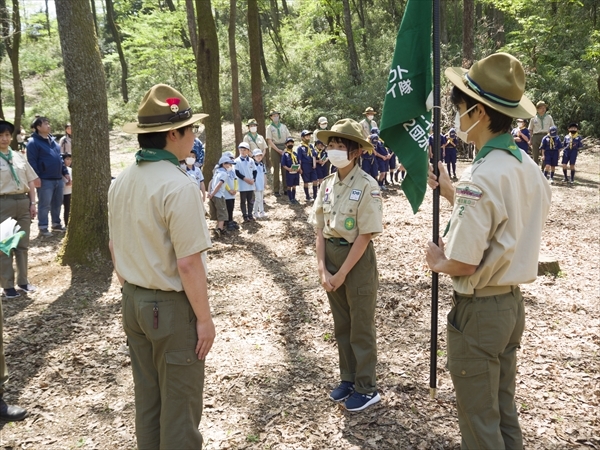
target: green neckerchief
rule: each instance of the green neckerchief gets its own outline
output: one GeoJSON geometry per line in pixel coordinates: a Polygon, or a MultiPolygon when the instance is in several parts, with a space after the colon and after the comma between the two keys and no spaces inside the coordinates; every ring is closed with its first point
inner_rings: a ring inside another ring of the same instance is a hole
{"type": "Polygon", "coordinates": [[[483,158],[493,150],[498,149],[505,150],[522,163],[522,158],[521,151],[514,141],[512,135],[508,133],[504,133],[492,139],[486,143],[483,147],[477,154],[474,160],[474,162],[478,161],[479,159],[483,158]]]}
{"type": "MultiPolygon", "coordinates": [[[[498,136],[490,140],[486,144],[477,154],[473,162],[475,162],[484,157],[492,151],[498,149],[507,151],[518,160],[522,162],[521,150],[517,147],[511,134],[506,133],[498,136]]],[[[451,220],[449,220],[442,237],[446,237],[451,225],[451,220]]]]}
{"type": "Polygon", "coordinates": [[[138,151],[135,155],[137,165],[141,161],[150,161],[152,162],[164,160],[169,161],[179,168],[179,162],[176,156],[167,150],[161,149],[147,148],[143,148],[138,151]]]}
{"type": "Polygon", "coordinates": [[[535,115],[540,119],[541,124],[541,128],[542,130],[544,129],[543,125],[544,119],[548,114],[549,113],[546,113],[541,116],[538,114],[535,115]]]}
{"type": "Polygon", "coordinates": [[[11,174],[17,186],[17,188],[20,188],[20,184],[21,184],[18,176],[14,168],[13,162],[13,158],[12,149],[8,147],[8,156],[6,155],[2,152],[0,152],[0,157],[5,160],[8,164],[10,168],[11,174]]]}
{"type": "MultiPolygon", "coordinates": [[[[258,145],[255,138],[250,131],[249,133],[248,131],[248,135],[256,145],[258,145]]],[[[256,133],[256,136],[258,136],[258,133],[256,133]]]]}
{"type": "Polygon", "coordinates": [[[275,127],[277,130],[278,132],[278,136],[279,140],[281,138],[281,134],[280,130],[281,122],[279,122],[276,124],[272,120],[272,124],[271,125],[275,127]]]}

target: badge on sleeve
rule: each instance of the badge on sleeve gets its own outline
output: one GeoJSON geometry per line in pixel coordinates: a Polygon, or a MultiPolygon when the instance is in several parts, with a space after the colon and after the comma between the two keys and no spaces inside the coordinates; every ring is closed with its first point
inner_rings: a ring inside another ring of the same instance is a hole
{"type": "Polygon", "coordinates": [[[357,201],[359,200],[362,193],[362,192],[363,191],[354,189],[354,190],[351,191],[350,198],[348,198],[352,201],[357,201]]]}
{"type": "Polygon", "coordinates": [[[466,206],[473,206],[480,200],[483,195],[483,190],[478,186],[472,183],[463,183],[458,184],[456,188],[456,204],[466,206]]]}
{"type": "Polygon", "coordinates": [[[331,192],[331,187],[327,187],[325,190],[325,193],[323,201],[325,203],[329,202],[329,196],[331,192]]]}
{"type": "Polygon", "coordinates": [[[344,226],[346,230],[352,230],[355,226],[355,219],[352,217],[347,217],[344,222],[344,226]]]}

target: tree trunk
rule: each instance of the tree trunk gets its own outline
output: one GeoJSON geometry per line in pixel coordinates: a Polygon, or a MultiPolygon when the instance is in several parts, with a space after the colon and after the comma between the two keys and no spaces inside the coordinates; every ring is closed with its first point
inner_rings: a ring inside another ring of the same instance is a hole
{"type": "MultiPolygon", "coordinates": [[[[186,33],[185,27],[181,27],[180,32],[180,34],[184,48],[189,48],[192,46],[191,41],[188,37],[186,33]]],[[[168,8],[170,12],[176,12],[176,7],[172,0],[165,0],[168,8]]]]}
{"type": "Polygon", "coordinates": [[[196,61],[197,61],[197,51],[198,45],[197,28],[195,18],[195,14],[194,9],[193,0],[186,0],[186,14],[190,39],[190,40],[196,61]]]}
{"type": "Polygon", "coordinates": [[[288,16],[290,14],[289,11],[288,7],[287,2],[286,0],[282,0],[282,9],[285,15],[288,16]]]}
{"type": "Polygon", "coordinates": [[[24,111],[24,102],[19,64],[19,55],[21,35],[21,25],[19,4],[18,0],[12,0],[12,13],[10,18],[8,14],[8,9],[6,5],[6,0],[0,0],[0,8],[2,11],[0,18],[1,22],[2,36],[5,50],[11,64],[15,111],[14,122],[15,129],[11,143],[12,148],[18,148],[16,137],[20,129],[22,116],[24,111]]]}
{"type": "Polygon", "coordinates": [[[504,18],[505,20],[504,12],[497,8],[491,5],[493,10],[494,24],[494,34],[495,50],[497,50],[505,45],[505,41],[504,18]]]}
{"type": "Polygon", "coordinates": [[[350,74],[352,78],[353,84],[357,86],[361,84],[361,76],[359,67],[357,51],[354,43],[351,19],[351,13],[349,4],[349,0],[343,0],[344,20],[344,27],[347,41],[349,56],[349,64],[350,74]]]}
{"type": "Polygon", "coordinates": [[[260,63],[266,83],[270,83],[270,77],[266,63],[266,60],[264,52],[263,37],[261,24],[259,15],[258,22],[259,47],[260,59],[260,63]]]}
{"type": "Polygon", "coordinates": [[[99,39],[99,31],[97,17],[96,7],[95,0],[91,0],[91,7],[94,24],[94,28],[96,33],[96,35],[99,39]]]}
{"type": "Polygon", "coordinates": [[[239,95],[238,67],[235,38],[236,24],[236,0],[230,0],[230,11],[228,35],[229,41],[229,47],[231,71],[232,93],[232,115],[234,123],[235,137],[235,141],[236,145],[242,141],[243,137],[241,118],[239,95]]]}
{"type": "Polygon", "coordinates": [[[67,235],[59,256],[64,264],[80,264],[88,266],[99,266],[111,261],[108,246],[108,229],[107,196],[110,180],[110,148],[106,84],[100,52],[95,34],[90,4],[85,1],[55,0],[59,32],[68,99],[68,105],[73,131],[73,183],[75,187],[72,198],[72,205],[67,235]]]}
{"type": "Polygon", "coordinates": [[[204,120],[206,132],[206,157],[204,166],[210,170],[217,164],[222,151],[221,118],[219,76],[219,47],[215,23],[212,11],[211,0],[196,0],[196,11],[198,27],[197,72],[197,79],[199,91],[201,96],[203,109],[209,116],[204,120]]]}
{"type": "Polygon", "coordinates": [[[45,10],[46,20],[46,24],[48,35],[49,38],[51,35],[51,29],[49,15],[49,11],[48,0],[45,0],[45,10]]]}
{"type": "Polygon", "coordinates": [[[474,54],[474,0],[463,0],[463,53],[462,68],[470,68],[473,62],[474,54]]]}
{"type": "Polygon", "coordinates": [[[120,35],[114,19],[114,15],[113,0],[106,0],[106,19],[116,45],[122,71],[121,76],[121,91],[124,103],[128,103],[128,88],[127,84],[128,72],[128,68],[122,48],[120,35]]]}
{"type": "MultiPolygon", "coordinates": [[[[261,70],[261,58],[260,29],[258,5],[257,0],[248,0],[247,18],[250,64],[251,85],[253,114],[258,123],[258,132],[265,137],[265,112],[263,104],[261,70]]],[[[266,165],[269,161],[269,152],[267,151],[265,155],[266,165]]]]}

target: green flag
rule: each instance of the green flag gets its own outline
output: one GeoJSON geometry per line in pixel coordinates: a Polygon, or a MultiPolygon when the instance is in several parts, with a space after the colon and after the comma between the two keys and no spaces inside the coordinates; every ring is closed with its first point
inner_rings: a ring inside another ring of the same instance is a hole
{"type": "Polygon", "coordinates": [[[406,177],[402,184],[402,188],[415,214],[423,200],[426,191],[428,172],[428,132],[431,127],[432,87],[432,63],[431,59],[432,47],[431,31],[432,27],[432,0],[409,0],[398,32],[393,60],[391,66],[381,120],[381,138],[385,141],[385,145],[395,153],[406,170],[406,177]]]}

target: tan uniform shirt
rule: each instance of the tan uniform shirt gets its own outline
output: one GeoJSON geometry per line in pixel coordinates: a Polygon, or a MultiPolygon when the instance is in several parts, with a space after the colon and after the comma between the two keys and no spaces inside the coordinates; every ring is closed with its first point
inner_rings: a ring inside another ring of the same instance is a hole
{"type": "Polygon", "coordinates": [[[18,152],[12,151],[12,162],[16,173],[20,181],[20,185],[18,187],[12,175],[9,163],[2,158],[0,158],[0,195],[28,193],[29,189],[28,183],[38,178],[36,173],[26,160],[25,156],[18,152]]]}
{"type": "Polygon", "coordinates": [[[291,136],[291,135],[288,129],[284,124],[280,123],[279,130],[271,123],[266,129],[266,140],[271,139],[274,145],[280,144],[279,145],[285,144],[286,139],[291,136]]]}
{"type": "Polygon", "coordinates": [[[370,234],[375,237],[383,231],[382,220],[382,200],[379,186],[375,180],[361,169],[358,163],[344,179],[340,180],[337,172],[326,177],[322,182],[308,222],[317,228],[322,229],[325,239],[332,238],[343,238],[352,244],[359,235],[370,234]]]}
{"type": "Polygon", "coordinates": [[[109,191],[108,201],[110,238],[113,243],[116,271],[129,283],[148,289],[182,292],[183,288],[177,267],[177,260],[211,248],[211,243],[205,217],[205,212],[198,187],[180,168],[167,161],[156,162],[144,162],[129,167],[114,181],[109,191]]]}
{"type": "Polygon", "coordinates": [[[490,286],[507,286],[533,282],[537,276],[537,268],[542,230],[549,211],[551,196],[551,189],[542,173],[533,161],[522,151],[522,162],[504,150],[493,150],[465,171],[456,187],[455,202],[445,252],[447,257],[467,264],[479,266],[472,276],[452,277],[454,290],[463,294],[472,294],[474,290],[490,286]]]}
{"type": "Polygon", "coordinates": [[[264,153],[267,148],[267,144],[265,139],[261,135],[257,133],[253,140],[253,138],[250,133],[246,133],[243,139],[243,141],[249,144],[251,152],[256,149],[260,149],[264,153]]]}
{"type": "Polygon", "coordinates": [[[377,123],[373,120],[369,121],[366,117],[363,120],[359,122],[363,129],[363,131],[365,138],[368,138],[371,134],[371,129],[373,128],[377,128],[377,123]]]}
{"type": "Polygon", "coordinates": [[[548,133],[550,127],[555,125],[552,117],[550,114],[546,114],[541,118],[537,115],[530,119],[529,125],[528,127],[531,133],[531,134],[542,133],[548,133]]]}

